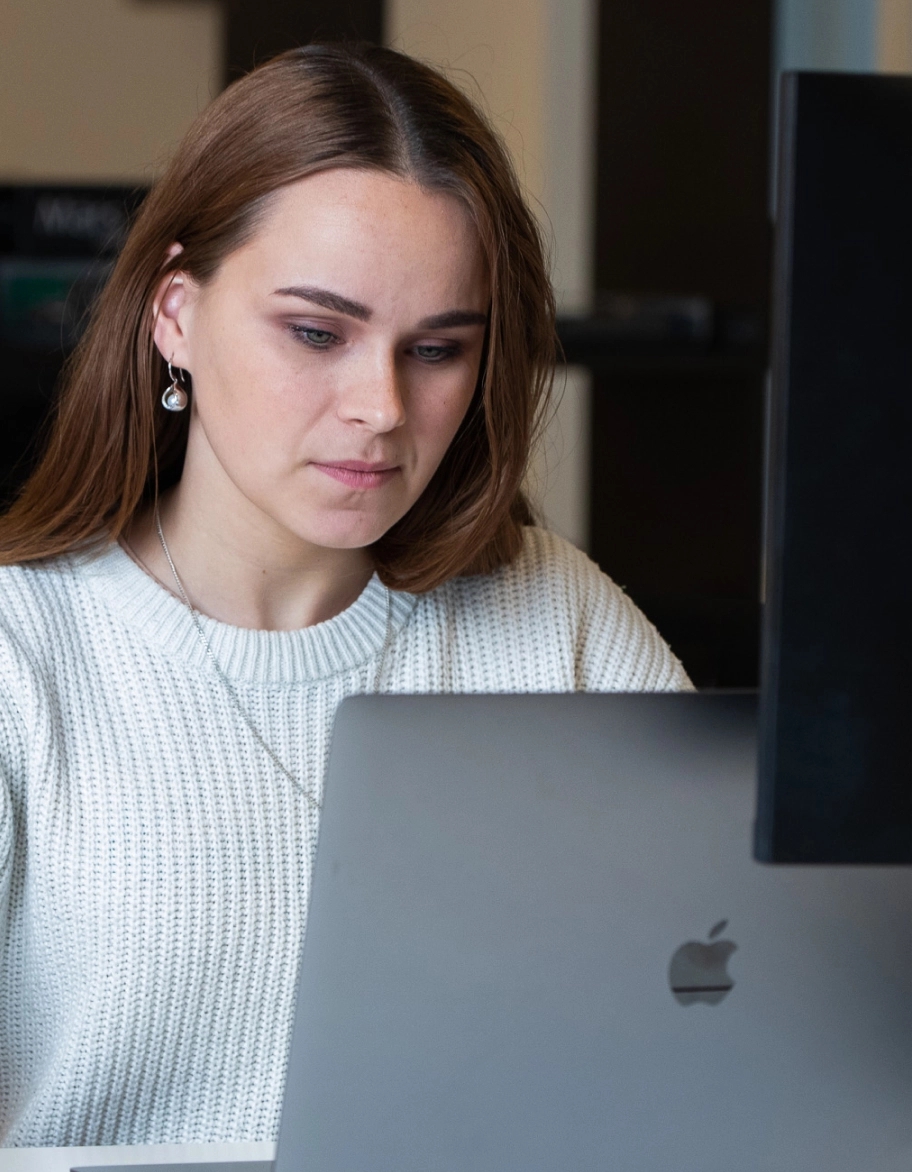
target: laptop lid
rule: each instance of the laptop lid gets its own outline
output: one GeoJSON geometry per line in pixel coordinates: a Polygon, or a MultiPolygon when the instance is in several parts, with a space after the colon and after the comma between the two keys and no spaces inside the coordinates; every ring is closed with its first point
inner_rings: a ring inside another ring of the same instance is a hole
{"type": "Polygon", "coordinates": [[[277,1172],[581,1172],[739,1169],[743,1172],[907,1172],[912,1156],[912,870],[897,868],[766,867],[750,858],[755,792],[755,699],[749,695],[643,695],[362,697],[344,703],[335,726],[277,1157],[277,1172]]]}

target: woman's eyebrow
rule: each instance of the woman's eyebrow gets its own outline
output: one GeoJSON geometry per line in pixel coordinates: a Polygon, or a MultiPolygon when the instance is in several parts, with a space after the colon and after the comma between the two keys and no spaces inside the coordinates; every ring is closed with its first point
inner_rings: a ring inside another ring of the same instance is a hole
{"type": "MultiPolygon", "coordinates": [[[[274,295],[293,296],[330,310],[367,322],[372,317],[372,310],[365,305],[328,290],[311,286],[293,286],[274,290],[274,295]]],[[[426,318],[419,322],[417,328],[423,330],[434,330],[476,325],[486,326],[489,317],[485,312],[464,310],[450,310],[426,318]]]]}
{"type": "Polygon", "coordinates": [[[316,287],[306,286],[293,286],[275,290],[273,294],[297,297],[322,307],[366,322],[372,317],[372,311],[367,306],[330,291],[316,287]]]}
{"type": "Polygon", "coordinates": [[[487,325],[488,314],[477,311],[452,310],[423,319],[419,324],[417,328],[431,330],[452,328],[471,325],[487,325]]]}

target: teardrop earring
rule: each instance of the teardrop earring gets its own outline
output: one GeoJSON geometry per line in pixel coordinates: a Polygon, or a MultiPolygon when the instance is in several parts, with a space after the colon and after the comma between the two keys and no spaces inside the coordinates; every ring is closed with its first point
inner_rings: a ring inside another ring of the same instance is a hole
{"type": "Polygon", "coordinates": [[[186,390],[180,385],[182,372],[179,367],[176,374],[170,361],[167,361],[168,374],[172,384],[163,392],[161,403],[165,409],[172,412],[179,412],[184,410],[188,403],[188,396],[186,390]]]}

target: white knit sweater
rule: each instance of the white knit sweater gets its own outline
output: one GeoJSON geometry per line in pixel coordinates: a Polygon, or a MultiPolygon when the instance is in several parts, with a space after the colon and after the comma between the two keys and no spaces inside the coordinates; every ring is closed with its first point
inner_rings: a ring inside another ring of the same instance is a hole
{"type": "MultiPolygon", "coordinates": [[[[25,1147],[275,1139],[317,826],[312,807],[275,767],[238,716],[207,658],[186,608],[114,546],[94,560],[64,558],[43,566],[0,569],[0,1144],[25,1147]]],[[[375,577],[349,610],[317,626],[294,632],[262,632],[202,620],[214,653],[264,737],[282,760],[319,794],[333,715],[342,697],[379,687],[384,692],[482,692],[681,689],[689,686],[684,670],[634,604],[582,554],[552,534],[529,528],[523,553],[513,565],[490,576],[455,580],[427,595],[393,594],[388,634],[386,591],[375,577]]]]}

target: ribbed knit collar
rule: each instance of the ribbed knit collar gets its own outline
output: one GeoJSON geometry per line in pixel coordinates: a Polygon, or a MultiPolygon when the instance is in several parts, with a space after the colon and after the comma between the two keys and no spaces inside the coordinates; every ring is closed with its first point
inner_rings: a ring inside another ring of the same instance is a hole
{"type": "MultiPolygon", "coordinates": [[[[274,683],[313,682],[349,671],[379,655],[386,639],[388,611],[391,644],[407,621],[415,605],[415,595],[391,591],[389,608],[386,589],[375,574],[352,605],[331,619],[303,629],[288,631],[268,631],[240,628],[200,615],[200,623],[223,672],[232,679],[274,683]]],[[[186,606],[135,563],[117,543],[112,543],[98,555],[81,555],[70,559],[70,565],[137,633],[167,653],[199,667],[208,666],[207,655],[186,606]]]]}

